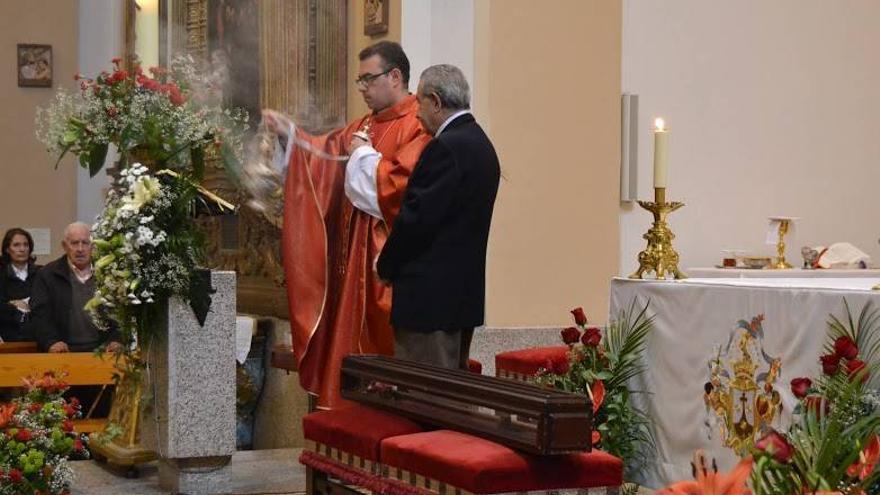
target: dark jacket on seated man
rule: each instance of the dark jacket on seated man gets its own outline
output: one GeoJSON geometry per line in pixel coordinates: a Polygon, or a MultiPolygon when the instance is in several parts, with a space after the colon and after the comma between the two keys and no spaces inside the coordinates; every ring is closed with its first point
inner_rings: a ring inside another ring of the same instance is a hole
{"type": "Polygon", "coordinates": [[[55,342],[66,342],[71,352],[90,352],[106,342],[121,340],[117,330],[103,331],[98,329],[92,321],[90,315],[82,308],[95,293],[94,277],[89,278],[85,283],[80,282],[72,272],[66,254],[41,269],[35,280],[30,303],[32,312],[30,324],[41,351],[46,352],[55,342]]]}
{"type": "Polygon", "coordinates": [[[16,276],[12,263],[0,267],[0,337],[5,341],[33,341],[34,337],[31,328],[27,324],[30,314],[20,310],[9,301],[24,300],[30,297],[34,280],[40,267],[32,263],[27,264],[27,278],[23,280],[16,276]]]}

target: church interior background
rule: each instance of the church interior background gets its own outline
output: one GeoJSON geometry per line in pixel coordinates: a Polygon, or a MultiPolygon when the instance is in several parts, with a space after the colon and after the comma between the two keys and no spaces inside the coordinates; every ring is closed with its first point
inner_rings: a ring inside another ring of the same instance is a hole
{"type": "MultiPolygon", "coordinates": [[[[829,321],[880,303],[880,248],[876,200],[880,158],[880,73],[874,47],[880,46],[880,4],[867,0],[831,3],[818,0],[748,1],[654,0],[389,0],[378,2],[388,18],[378,34],[365,34],[375,2],[360,0],[31,0],[0,3],[0,107],[0,231],[18,225],[36,233],[38,264],[58,258],[63,227],[74,221],[92,222],[103,206],[107,174],[92,177],[69,156],[56,167],[35,136],[35,110],[49,104],[58,88],[77,89],[73,76],[109,70],[111,58],[138,56],[144,66],[165,65],[176,53],[227,61],[231,83],[223,100],[248,110],[255,125],[261,108],[281,108],[314,133],[335,128],[368,111],[354,85],[359,50],[382,39],[400,42],[412,62],[413,91],[420,71],[433,64],[450,63],[461,67],[472,87],[472,110],[498,151],[502,173],[487,255],[486,324],[476,335],[472,353],[488,375],[502,374],[495,356],[503,351],[561,345],[560,331],[571,324],[570,308],[583,307],[591,325],[604,326],[637,301],[650,304],[654,328],[645,353],[646,370],[634,387],[653,392],[636,403],[652,418],[659,459],[646,464],[640,482],[646,491],[691,477],[691,454],[701,448],[728,472],[766,428],[786,428],[799,401],[788,385],[796,377],[821,375],[829,321]],[[666,200],[685,204],[665,217],[683,280],[634,280],[654,217],[637,200],[656,201],[657,117],[666,121],[663,189],[666,200]],[[51,86],[21,86],[16,45],[51,45],[51,86]],[[820,270],[804,269],[803,247],[821,248],[848,242],[864,256],[820,270]],[[772,268],[783,257],[793,268],[772,268]]],[[[273,351],[290,344],[278,216],[242,208],[238,214],[203,219],[212,267],[237,272],[237,313],[253,322],[253,338],[238,368],[239,400],[247,403],[244,451],[237,473],[259,473],[271,487],[259,493],[299,493],[307,490],[296,452],[305,446],[301,421],[310,405],[293,372],[273,366],[273,351]],[[266,457],[245,457],[265,450],[266,457]]],[[[93,465],[82,467],[72,493],[162,493],[148,473],[136,481],[93,465]]],[[[240,204],[247,200],[218,166],[207,170],[205,187],[240,204]]],[[[244,484],[234,493],[258,493],[244,484]]]]}

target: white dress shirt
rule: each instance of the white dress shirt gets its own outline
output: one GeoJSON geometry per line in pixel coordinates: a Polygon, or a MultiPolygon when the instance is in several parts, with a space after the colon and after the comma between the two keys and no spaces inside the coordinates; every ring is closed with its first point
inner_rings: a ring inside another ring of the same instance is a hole
{"type": "Polygon", "coordinates": [[[24,268],[20,269],[14,264],[11,265],[14,271],[15,276],[22,281],[26,281],[28,277],[28,265],[25,263],[24,268]]]}

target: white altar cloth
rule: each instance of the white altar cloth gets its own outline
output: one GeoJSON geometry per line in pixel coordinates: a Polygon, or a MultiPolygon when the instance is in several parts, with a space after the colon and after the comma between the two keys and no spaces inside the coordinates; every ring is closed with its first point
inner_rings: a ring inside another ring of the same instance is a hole
{"type": "MultiPolygon", "coordinates": [[[[819,358],[826,340],[829,314],[845,319],[844,297],[856,317],[867,302],[880,306],[880,292],[870,290],[880,279],[839,279],[827,278],[805,279],[689,279],[677,281],[650,281],[617,278],[611,284],[611,318],[628,308],[634,297],[642,304],[650,299],[649,314],[656,315],[645,358],[648,371],[634,383],[635,388],[651,392],[637,396],[637,401],[653,420],[658,452],[650,457],[654,462],[641,471],[644,478],[638,481],[652,488],[658,488],[678,480],[691,479],[690,461],[696,449],[703,449],[708,457],[717,459],[719,470],[730,470],[739,459],[731,448],[724,446],[723,417],[707,406],[704,393],[714,358],[733,376],[732,362],[743,357],[739,344],[757,315],[761,338],[753,338],[746,347],[754,361],[758,390],[778,399],[782,408],[768,424],[780,430],[788,426],[791,412],[796,402],[790,390],[790,380],[801,376],[818,377],[821,372],[819,358]],[[759,380],[771,369],[769,358],[779,358],[781,365],[777,379],[771,384],[759,380]]],[[[751,424],[756,424],[757,398],[752,394],[745,403],[745,393],[734,391],[730,395],[735,398],[730,416],[737,420],[744,414],[751,424]]]]}
{"type": "Polygon", "coordinates": [[[807,270],[799,268],[785,270],[765,269],[727,268],[705,267],[697,267],[684,270],[685,275],[694,278],[880,278],[880,269],[821,269],[807,270]]]}

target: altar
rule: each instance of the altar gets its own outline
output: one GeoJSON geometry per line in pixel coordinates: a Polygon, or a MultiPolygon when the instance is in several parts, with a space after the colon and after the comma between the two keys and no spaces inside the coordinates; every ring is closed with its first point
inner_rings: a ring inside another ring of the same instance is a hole
{"type": "Polygon", "coordinates": [[[739,459],[736,451],[746,451],[764,428],[784,429],[789,423],[796,401],[790,389],[791,379],[804,376],[816,378],[822,373],[819,358],[827,338],[827,322],[832,314],[843,322],[847,317],[844,299],[855,319],[866,304],[880,305],[880,291],[870,290],[880,282],[879,278],[710,278],[670,281],[615,279],[611,285],[611,319],[627,308],[635,298],[641,305],[650,300],[649,313],[655,318],[645,357],[647,371],[636,379],[633,389],[649,392],[635,397],[636,404],[652,418],[657,450],[652,464],[645,466],[641,483],[655,489],[678,480],[691,478],[691,460],[695,450],[703,449],[709,458],[716,458],[719,470],[730,470],[739,459]]]}

